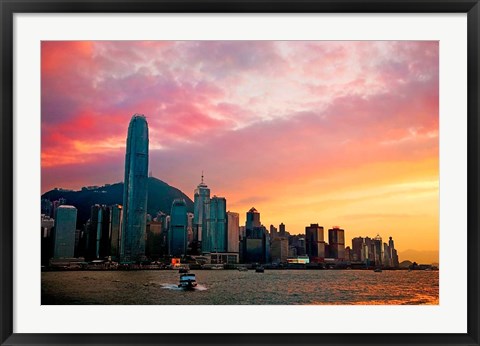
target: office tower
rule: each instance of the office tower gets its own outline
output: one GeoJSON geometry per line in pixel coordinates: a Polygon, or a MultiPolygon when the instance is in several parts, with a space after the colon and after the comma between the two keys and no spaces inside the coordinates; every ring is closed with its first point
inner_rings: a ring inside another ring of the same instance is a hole
{"type": "Polygon", "coordinates": [[[247,212],[246,217],[246,229],[249,230],[253,230],[254,228],[261,227],[260,218],[260,213],[253,207],[247,212]]]}
{"type": "Polygon", "coordinates": [[[260,218],[260,214],[253,206],[246,214],[246,218],[245,235],[242,240],[240,247],[242,252],[241,257],[244,263],[268,263],[270,256],[270,243],[267,229],[261,225],[260,218]]]}
{"type": "Polygon", "coordinates": [[[111,221],[110,208],[104,205],[100,205],[96,204],[91,207],[90,221],[89,226],[87,252],[87,259],[103,259],[110,256],[110,249],[111,241],[110,237],[111,227],[111,221]]]}
{"type": "Polygon", "coordinates": [[[380,266],[384,264],[382,262],[383,256],[383,250],[384,252],[383,244],[381,236],[378,233],[377,235],[373,240],[373,251],[374,261],[376,266],[380,266]]]}
{"type": "Polygon", "coordinates": [[[289,246],[288,239],[284,237],[277,237],[272,240],[271,245],[271,259],[272,263],[285,263],[287,262],[287,258],[289,254],[289,246]]]}
{"type": "Polygon", "coordinates": [[[345,248],[345,256],[344,260],[347,261],[351,261],[351,254],[352,252],[350,247],[348,246],[346,247],[345,248]]]}
{"type": "Polygon", "coordinates": [[[187,248],[189,243],[190,244],[191,244],[193,240],[193,224],[194,214],[189,212],[187,214],[187,248]]]}
{"type": "Polygon", "coordinates": [[[53,246],[54,224],[54,219],[47,215],[42,214],[41,217],[41,264],[45,266],[49,265],[49,261],[53,256],[53,246]]]}
{"type": "Polygon", "coordinates": [[[169,245],[169,254],[175,257],[180,257],[186,255],[187,251],[187,208],[186,203],[184,199],[175,199],[172,204],[171,211],[170,220],[169,245]]]}
{"type": "Polygon", "coordinates": [[[228,211],[227,214],[227,252],[232,252],[239,253],[239,241],[240,237],[239,232],[239,214],[237,213],[228,211]]]}
{"type": "Polygon", "coordinates": [[[158,221],[151,221],[147,222],[146,229],[146,247],[145,249],[146,253],[146,257],[151,260],[155,261],[164,256],[163,235],[162,223],[158,221]]]}
{"type": "Polygon", "coordinates": [[[389,240],[389,247],[391,263],[391,266],[397,268],[399,265],[399,263],[397,251],[395,248],[393,239],[390,235],[389,240]]]}
{"type": "Polygon", "coordinates": [[[209,205],[207,208],[209,212],[207,219],[207,228],[206,237],[203,238],[202,243],[202,252],[226,252],[227,248],[227,239],[226,216],[226,198],[214,196],[210,200],[209,205]]]}
{"type": "Polygon", "coordinates": [[[324,228],[316,224],[311,224],[310,226],[306,226],[305,231],[305,239],[306,255],[309,256],[310,262],[313,263],[323,262],[325,257],[325,249],[324,232],[324,228]]]}
{"type": "Polygon", "coordinates": [[[144,260],[145,256],[145,241],[148,179],[148,149],[149,145],[148,126],[146,119],[143,115],[135,114],[132,118],[129,124],[126,144],[125,172],[123,202],[123,223],[121,239],[120,262],[136,262],[144,260]]]}
{"type": "Polygon", "coordinates": [[[77,213],[77,209],[75,207],[68,205],[61,205],[57,207],[54,225],[55,230],[54,233],[54,253],[53,257],[57,259],[60,258],[71,258],[74,256],[75,236],[77,213]]]}
{"type": "Polygon", "coordinates": [[[201,182],[197,187],[194,192],[194,209],[193,232],[193,242],[200,243],[196,246],[200,249],[204,231],[206,233],[206,221],[208,213],[208,210],[206,210],[210,200],[210,190],[204,182],[204,177],[202,171],[201,182]]]}
{"type": "Polygon", "coordinates": [[[111,226],[110,235],[110,255],[115,262],[119,259],[120,251],[120,241],[122,232],[121,232],[123,217],[123,209],[122,205],[117,205],[110,206],[110,213],[111,219],[110,228],[111,226]]]}
{"type": "Polygon", "coordinates": [[[270,225],[270,235],[271,239],[273,239],[277,237],[278,236],[278,232],[276,227],[272,225],[270,225]]]}
{"type": "Polygon", "coordinates": [[[345,260],[345,241],[344,230],[339,228],[338,226],[334,226],[333,228],[328,230],[329,241],[330,257],[341,260],[345,260]]]}
{"type": "Polygon", "coordinates": [[[281,237],[285,237],[286,235],[286,231],[285,226],[282,222],[279,226],[279,236],[281,237]]]}
{"type": "Polygon", "coordinates": [[[365,257],[363,253],[364,239],[361,237],[356,237],[352,239],[352,244],[351,253],[352,261],[364,261],[365,257]]]}

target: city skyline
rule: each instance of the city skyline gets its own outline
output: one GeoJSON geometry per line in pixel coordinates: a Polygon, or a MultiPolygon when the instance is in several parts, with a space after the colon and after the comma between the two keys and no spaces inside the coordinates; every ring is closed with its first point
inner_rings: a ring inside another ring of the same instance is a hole
{"type": "Polygon", "coordinates": [[[300,233],[308,223],[318,223],[327,227],[339,224],[350,236],[383,234],[393,236],[399,249],[408,249],[407,243],[417,243],[413,250],[438,252],[438,42],[191,42],[92,42],[42,42],[42,193],[54,187],[72,188],[121,181],[125,138],[123,122],[135,112],[145,113],[151,126],[151,172],[190,196],[198,184],[201,171],[205,171],[205,181],[214,195],[227,197],[227,209],[240,213],[240,224],[244,224],[244,212],[254,206],[262,212],[262,222],[266,225],[284,223],[292,234],[300,233]]]}

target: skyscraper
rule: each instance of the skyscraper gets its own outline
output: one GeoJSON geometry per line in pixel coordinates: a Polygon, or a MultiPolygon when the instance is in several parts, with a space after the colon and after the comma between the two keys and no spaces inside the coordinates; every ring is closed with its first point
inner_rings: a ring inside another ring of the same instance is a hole
{"type": "Polygon", "coordinates": [[[203,238],[202,245],[202,252],[227,252],[227,240],[226,217],[226,198],[214,196],[210,200],[208,208],[207,208],[209,212],[207,218],[207,232],[203,232],[207,236],[203,238]]]}
{"type": "Polygon", "coordinates": [[[135,114],[130,121],[126,143],[125,175],[124,184],[123,206],[124,210],[120,257],[121,262],[128,262],[145,260],[145,241],[148,177],[148,150],[149,146],[148,127],[145,115],[135,114]]]}
{"type": "Polygon", "coordinates": [[[194,208],[193,231],[193,242],[198,244],[192,244],[192,248],[199,248],[203,237],[203,233],[206,232],[207,207],[210,200],[210,190],[204,182],[204,177],[202,172],[201,183],[197,187],[194,192],[194,208]]]}
{"type": "Polygon", "coordinates": [[[74,256],[76,223],[77,215],[77,210],[74,206],[68,205],[60,205],[56,210],[56,217],[54,222],[55,226],[54,234],[54,258],[71,258],[74,256]]]}
{"type": "Polygon", "coordinates": [[[179,257],[186,254],[187,248],[187,208],[186,203],[184,199],[175,199],[172,204],[171,211],[171,217],[169,237],[169,254],[175,257],[179,257]]]}
{"type": "Polygon", "coordinates": [[[228,211],[227,214],[227,232],[228,236],[227,245],[227,252],[239,252],[239,214],[237,213],[228,211]]]}
{"type": "Polygon", "coordinates": [[[114,260],[118,260],[120,249],[121,230],[123,218],[123,210],[122,205],[116,205],[110,206],[111,221],[111,225],[110,240],[111,241],[110,248],[110,254],[114,260]]]}
{"type": "Polygon", "coordinates": [[[305,237],[306,255],[308,255],[311,262],[323,262],[325,257],[325,249],[324,232],[324,228],[316,224],[312,224],[305,228],[305,237]]]}
{"type": "Polygon", "coordinates": [[[257,227],[259,227],[261,226],[260,219],[260,213],[253,207],[247,212],[246,217],[246,229],[248,230],[252,230],[257,227]]]}
{"type": "Polygon", "coordinates": [[[110,208],[104,205],[95,204],[91,207],[90,224],[89,222],[87,249],[87,259],[91,260],[92,259],[104,258],[110,255],[110,208]]]}
{"type": "Polygon", "coordinates": [[[341,260],[345,260],[345,241],[344,230],[339,228],[338,226],[334,226],[333,228],[328,230],[329,242],[329,249],[331,250],[330,257],[341,260]]]}

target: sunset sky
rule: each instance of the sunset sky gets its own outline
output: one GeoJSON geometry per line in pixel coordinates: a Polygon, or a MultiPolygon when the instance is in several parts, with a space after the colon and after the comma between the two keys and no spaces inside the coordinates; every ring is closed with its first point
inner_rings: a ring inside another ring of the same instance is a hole
{"type": "Polygon", "coordinates": [[[327,229],[335,225],[345,228],[348,246],[352,237],[381,235],[385,241],[392,235],[399,250],[438,251],[439,153],[438,123],[439,53],[438,42],[394,41],[117,41],[57,42],[45,41],[42,45],[42,115],[42,193],[56,187],[79,189],[83,186],[123,181],[126,133],[131,116],[135,113],[145,114],[149,125],[150,143],[150,169],[154,176],[179,189],[191,197],[203,171],[212,195],[227,197],[227,209],[239,213],[243,225],[246,211],[253,206],[261,213],[261,221],[267,227],[283,222],[291,234],[303,233],[307,224],[318,223],[327,229]]]}

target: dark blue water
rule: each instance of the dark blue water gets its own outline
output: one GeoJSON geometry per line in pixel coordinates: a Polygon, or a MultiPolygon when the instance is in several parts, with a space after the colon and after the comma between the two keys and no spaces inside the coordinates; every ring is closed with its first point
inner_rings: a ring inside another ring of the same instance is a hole
{"type": "Polygon", "coordinates": [[[197,275],[198,288],[193,291],[184,291],[177,287],[179,275],[177,271],[161,270],[163,271],[78,271],[42,272],[42,304],[95,304],[110,305],[114,304],[155,305],[183,305],[190,304],[201,305],[274,304],[278,305],[303,304],[397,304],[439,304],[439,271],[384,271],[380,273],[361,270],[267,270],[263,273],[256,273],[252,270],[245,272],[233,270],[209,270],[191,271],[197,275]]]}

